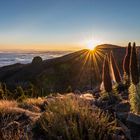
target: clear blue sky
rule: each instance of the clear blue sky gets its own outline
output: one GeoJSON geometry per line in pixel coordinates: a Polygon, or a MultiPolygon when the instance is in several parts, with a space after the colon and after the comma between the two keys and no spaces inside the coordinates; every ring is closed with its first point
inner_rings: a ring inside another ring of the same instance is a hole
{"type": "Polygon", "coordinates": [[[77,44],[85,40],[100,40],[101,43],[108,43],[126,45],[130,41],[135,41],[140,45],[140,0],[0,0],[0,41],[1,47],[8,44],[10,49],[15,48],[11,45],[18,44],[22,45],[39,44],[68,44],[67,48],[69,48],[71,44],[77,44]]]}

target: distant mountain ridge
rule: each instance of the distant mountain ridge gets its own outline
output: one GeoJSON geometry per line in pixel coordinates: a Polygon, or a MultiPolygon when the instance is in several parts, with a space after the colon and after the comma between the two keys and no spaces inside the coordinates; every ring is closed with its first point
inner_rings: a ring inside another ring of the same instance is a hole
{"type": "Polygon", "coordinates": [[[119,48],[123,46],[121,46],[110,44],[102,44],[100,45],[99,45],[95,48],[119,48]]]}

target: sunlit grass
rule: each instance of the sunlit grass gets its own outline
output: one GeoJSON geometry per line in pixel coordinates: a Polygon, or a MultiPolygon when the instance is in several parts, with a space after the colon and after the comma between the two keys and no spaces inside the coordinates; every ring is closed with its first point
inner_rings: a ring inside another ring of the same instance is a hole
{"type": "Polygon", "coordinates": [[[17,102],[15,100],[11,101],[7,100],[0,100],[0,110],[3,109],[11,108],[16,107],[18,106],[17,102]]]}
{"type": "Polygon", "coordinates": [[[95,108],[89,104],[85,101],[75,96],[76,97],[65,97],[62,99],[57,99],[54,101],[49,103],[47,107],[46,106],[46,110],[39,119],[36,124],[34,130],[36,139],[38,135],[42,135],[45,139],[60,140],[58,139],[65,140],[74,140],[72,139],[79,140],[90,140],[99,139],[97,140],[107,139],[111,138],[113,133],[115,129],[116,124],[114,120],[113,120],[106,114],[101,112],[99,109],[95,108]]]}

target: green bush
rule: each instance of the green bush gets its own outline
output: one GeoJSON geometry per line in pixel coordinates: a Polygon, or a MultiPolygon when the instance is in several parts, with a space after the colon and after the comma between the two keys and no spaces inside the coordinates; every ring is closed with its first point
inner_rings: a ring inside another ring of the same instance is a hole
{"type": "Polygon", "coordinates": [[[112,139],[112,135],[115,130],[116,122],[115,120],[111,119],[111,117],[97,109],[92,107],[81,99],[75,96],[75,98],[69,97],[65,97],[61,99],[56,99],[56,100],[49,103],[47,107],[45,112],[44,112],[36,123],[33,130],[35,135],[33,136],[37,139],[42,138],[40,139],[59,140],[97,140],[112,139]]]}

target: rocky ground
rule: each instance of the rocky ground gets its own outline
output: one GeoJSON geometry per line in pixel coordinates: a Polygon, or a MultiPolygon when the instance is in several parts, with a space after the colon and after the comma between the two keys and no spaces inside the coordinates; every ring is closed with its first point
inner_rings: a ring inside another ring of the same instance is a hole
{"type": "MultiPolygon", "coordinates": [[[[101,93],[99,92],[90,91],[90,94],[86,94],[82,96],[88,96],[93,95],[93,99],[90,101],[92,101],[94,105],[103,110],[106,111],[110,112],[111,114],[115,116],[119,124],[120,130],[122,130],[125,136],[128,140],[140,140],[140,116],[137,115],[132,113],[130,110],[130,104],[128,98],[128,92],[126,91],[123,92],[118,95],[120,99],[121,100],[116,101],[115,99],[113,103],[110,103],[109,100],[105,100],[101,99],[101,93]]],[[[118,134],[120,133],[118,130],[118,134]]],[[[85,98],[88,99],[87,97],[85,98]]]]}
{"type": "Polygon", "coordinates": [[[97,91],[88,91],[85,93],[81,94],[80,91],[75,91],[75,93],[69,93],[65,95],[58,94],[54,96],[55,95],[50,95],[45,98],[32,99],[28,99],[22,103],[20,103],[20,104],[15,101],[9,101],[1,100],[0,103],[0,135],[4,137],[1,139],[12,139],[12,136],[16,135],[16,137],[18,132],[19,139],[22,135],[22,139],[26,139],[26,136],[28,133],[31,138],[32,136],[31,130],[33,125],[36,121],[41,115],[44,111],[47,106],[48,102],[51,101],[55,100],[57,98],[63,98],[66,96],[77,96],[77,97],[87,101],[88,102],[94,107],[92,108],[99,108],[104,111],[109,113],[111,115],[116,118],[118,125],[118,126],[115,138],[118,140],[128,139],[129,140],[140,140],[140,116],[138,116],[130,112],[130,106],[127,92],[121,93],[120,92],[119,98],[117,101],[116,99],[112,102],[111,102],[105,98],[101,98],[101,93],[97,91]],[[12,119],[15,121],[10,121],[12,119]],[[10,130],[13,129],[12,131],[10,130]]]}

